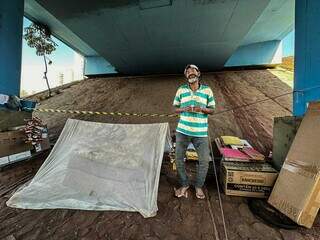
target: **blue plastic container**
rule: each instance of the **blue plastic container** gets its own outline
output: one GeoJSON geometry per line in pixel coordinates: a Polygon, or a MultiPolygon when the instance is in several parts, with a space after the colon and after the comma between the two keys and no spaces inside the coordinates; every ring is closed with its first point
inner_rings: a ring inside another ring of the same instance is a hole
{"type": "Polygon", "coordinates": [[[34,101],[21,99],[20,102],[22,110],[27,111],[33,111],[33,110],[36,106],[37,102],[34,101]]]}

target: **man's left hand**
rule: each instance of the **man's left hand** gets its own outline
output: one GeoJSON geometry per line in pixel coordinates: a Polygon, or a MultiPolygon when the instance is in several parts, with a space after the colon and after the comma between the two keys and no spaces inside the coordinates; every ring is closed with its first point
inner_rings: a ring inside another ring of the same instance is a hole
{"type": "Polygon", "coordinates": [[[197,112],[207,114],[209,114],[213,113],[213,109],[209,108],[202,107],[196,106],[197,107],[193,107],[192,110],[193,112],[197,112]]]}
{"type": "Polygon", "coordinates": [[[205,114],[212,114],[214,110],[210,108],[201,108],[201,112],[205,114]]]}

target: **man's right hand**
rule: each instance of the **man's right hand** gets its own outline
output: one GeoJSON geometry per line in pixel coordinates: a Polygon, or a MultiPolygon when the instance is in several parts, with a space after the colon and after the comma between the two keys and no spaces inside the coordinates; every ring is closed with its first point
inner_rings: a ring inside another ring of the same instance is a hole
{"type": "Polygon", "coordinates": [[[190,106],[183,108],[183,112],[192,112],[193,110],[191,106],[190,106]]]}

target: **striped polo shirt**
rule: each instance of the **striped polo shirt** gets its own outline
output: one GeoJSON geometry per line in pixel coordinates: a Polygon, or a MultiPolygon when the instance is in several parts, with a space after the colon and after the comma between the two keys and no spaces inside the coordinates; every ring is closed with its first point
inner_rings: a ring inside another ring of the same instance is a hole
{"type": "MultiPolygon", "coordinates": [[[[195,106],[211,108],[215,108],[215,102],[213,94],[211,88],[205,85],[201,84],[198,90],[194,92],[191,90],[188,84],[184,84],[178,88],[173,104],[176,107],[182,108],[190,106],[196,107],[195,106]]],[[[203,113],[193,112],[182,112],[180,115],[180,119],[176,131],[189,136],[202,137],[208,137],[208,115],[203,113]]]]}

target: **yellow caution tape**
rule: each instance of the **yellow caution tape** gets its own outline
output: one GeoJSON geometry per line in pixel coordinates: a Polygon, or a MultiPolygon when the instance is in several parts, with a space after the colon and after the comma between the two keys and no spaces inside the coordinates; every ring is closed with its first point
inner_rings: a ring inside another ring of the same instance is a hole
{"type": "Polygon", "coordinates": [[[175,117],[175,118],[179,116],[178,114],[159,114],[155,113],[151,114],[147,113],[131,113],[111,112],[107,112],[89,111],[69,110],[55,109],[51,109],[38,108],[34,109],[29,109],[38,112],[58,113],[80,114],[85,115],[103,115],[122,116],[129,116],[148,117],[175,117]]]}

